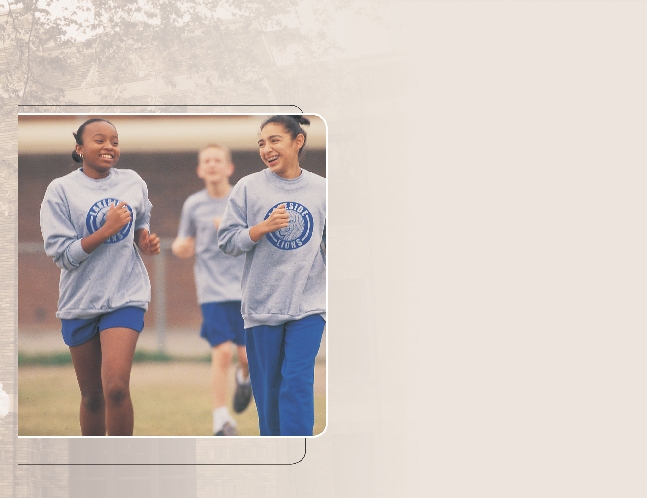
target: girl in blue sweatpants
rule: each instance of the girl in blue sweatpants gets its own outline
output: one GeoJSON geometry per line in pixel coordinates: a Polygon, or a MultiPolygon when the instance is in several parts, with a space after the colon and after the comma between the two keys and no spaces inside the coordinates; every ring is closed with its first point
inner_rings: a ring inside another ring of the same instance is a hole
{"type": "Polygon", "coordinates": [[[299,158],[306,141],[306,133],[301,126],[310,122],[302,116],[277,115],[267,119],[261,126],[259,145],[260,157],[268,168],[242,178],[233,189],[219,228],[218,243],[220,248],[229,255],[247,254],[242,279],[242,294],[241,311],[245,324],[247,353],[253,393],[256,401],[261,435],[278,436],[312,436],[314,420],[314,367],[325,324],[326,300],[326,277],[324,231],[326,216],[326,179],[300,167],[299,158]]]}

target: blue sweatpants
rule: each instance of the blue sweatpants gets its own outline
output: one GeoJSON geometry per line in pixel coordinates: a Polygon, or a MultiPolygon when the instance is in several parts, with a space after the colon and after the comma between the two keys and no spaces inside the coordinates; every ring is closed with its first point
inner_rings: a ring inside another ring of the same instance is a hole
{"type": "Polygon", "coordinates": [[[261,436],[312,436],[314,421],[314,366],[326,321],[319,315],[311,315],[302,319],[288,322],[277,326],[258,326],[246,329],[246,345],[252,389],[258,412],[260,432],[261,436]]]}

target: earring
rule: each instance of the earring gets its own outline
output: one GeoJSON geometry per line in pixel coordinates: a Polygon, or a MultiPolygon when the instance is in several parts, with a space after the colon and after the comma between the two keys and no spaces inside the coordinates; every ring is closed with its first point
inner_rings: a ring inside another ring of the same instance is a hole
{"type": "Polygon", "coordinates": [[[84,155],[83,157],[83,154],[80,154],[81,159],[83,159],[84,155]]]}

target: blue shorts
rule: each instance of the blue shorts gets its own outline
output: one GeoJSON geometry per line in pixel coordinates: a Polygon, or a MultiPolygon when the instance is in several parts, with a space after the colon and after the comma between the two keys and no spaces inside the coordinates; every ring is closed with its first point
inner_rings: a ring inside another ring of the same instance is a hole
{"type": "Polygon", "coordinates": [[[62,325],[62,333],[65,344],[71,347],[80,345],[86,342],[92,338],[98,333],[109,328],[122,327],[131,329],[139,332],[143,331],[145,310],[137,307],[126,307],[89,319],[61,319],[62,325]]]}
{"type": "Polygon", "coordinates": [[[213,302],[201,304],[203,319],[200,336],[207,340],[212,347],[214,347],[226,342],[231,341],[237,345],[241,346],[245,345],[245,335],[244,322],[241,313],[241,301],[229,301],[227,302],[213,302]]]}

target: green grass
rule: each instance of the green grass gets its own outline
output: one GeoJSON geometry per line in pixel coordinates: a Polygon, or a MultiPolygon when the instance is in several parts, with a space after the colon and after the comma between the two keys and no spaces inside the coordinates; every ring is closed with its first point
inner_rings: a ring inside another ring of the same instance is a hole
{"type": "MultiPolygon", "coordinates": [[[[72,365],[70,352],[68,351],[50,353],[34,354],[18,352],[18,362],[19,366],[41,366],[72,365]]],[[[184,356],[170,355],[164,352],[140,350],[136,350],[134,356],[134,363],[151,362],[200,362],[209,363],[211,359],[210,355],[184,356]]]]}
{"type": "MultiPolygon", "coordinates": [[[[151,360],[151,356],[144,354],[142,359],[133,365],[131,377],[131,393],[135,414],[134,436],[211,436],[211,422],[212,416],[210,378],[210,363],[206,361],[177,361],[167,358],[151,360]]],[[[18,430],[20,436],[80,436],[79,413],[80,394],[74,370],[69,359],[63,363],[45,363],[62,361],[60,354],[23,356],[25,363],[20,363],[18,371],[18,430]]],[[[325,393],[325,362],[317,363],[315,377],[315,435],[321,433],[325,427],[326,400],[325,393]]],[[[242,414],[232,413],[237,422],[240,435],[258,436],[258,420],[254,401],[242,414]]],[[[234,388],[234,365],[230,372],[230,393],[234,388]]]]}
{"type": "Polygon", "coordinates": [[[71,364],[71,357],[68,351],[58,353],[36,354],[27,354],[19,352],[18,355],[18,360],[19,366],[28,366],[39,365],[43,366],[62,365],[71,364]]]}

